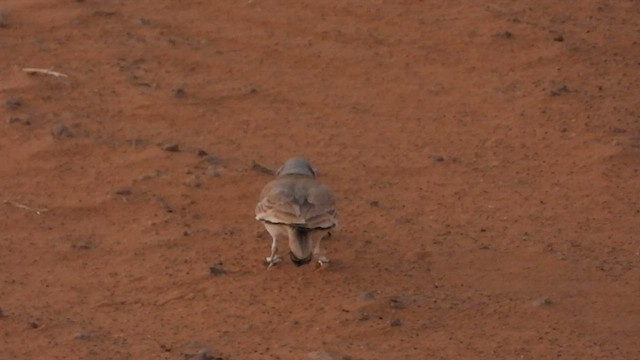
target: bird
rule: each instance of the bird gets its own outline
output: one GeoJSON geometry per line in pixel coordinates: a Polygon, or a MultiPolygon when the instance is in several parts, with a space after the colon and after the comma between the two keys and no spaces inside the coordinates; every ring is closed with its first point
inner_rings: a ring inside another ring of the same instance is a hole
{"type": "Polygon", "coordinates": [[[308,264],[313,258],[317,263],[317,267],[324,268],[330,260],[322,254],[320,244],[323,239],[331,235],[331,231],[337,227],[338,223],[334,196],[331,190],[324,184],[316,179],[316,172],[308,160],[301,157],[294,157],[287,160],[276,173],[276,178],[265,185],[260,194],[260,199],[255,209],[256,219],[261,221],[272,238],[271,255],[265,259],[269,269],[282,261],[278,254],[278,240],[288,239],[290,260],[297,266],[308,264]]]}

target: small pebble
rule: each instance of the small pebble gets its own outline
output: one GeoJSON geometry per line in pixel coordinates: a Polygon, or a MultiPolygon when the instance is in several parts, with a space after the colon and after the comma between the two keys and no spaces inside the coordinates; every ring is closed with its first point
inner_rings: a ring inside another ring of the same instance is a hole
{"type": "Polygon", "coordinates": [[[186,183],[187,186],[194,188],[201,188],[202,184],[199,177],[196,175],[194,175],[190,177],[186,183]]]}
{"type": "Polygon", "coordinates": [[[98,17],[111,17],[117,14],[116,13],[115,11],[107,11],[101,10],[97,10],[93,12],[92,15],[98,17]]]}
{"type": "Polygon", "coordinates": [[[568,87],[564,84],[560,84],[556,86],[549,92],[550,96],[558,96],[565,93],[568,93],[569,91],[568,87]]]}
{"type": "Polygon", "coordinates": [[[162,150],[170,152],[179,152],[180,150],[180,148],[178,144],[174,143],[166,143],[161,146],[162,150]]]}
{"type": "Polygon", "coordinates": [[[552,300],[548,297],[544,297],[533,301],[533,306],[536,307],[540,307],[547,306],[552,304],[552,300]]]}
{"type": "Polygon", "coordinates": [[[208,154],[205,150],[201,149],[198,149],[196,153],[197,156],[200,157],[204,157],[208,156],[208,154]]]}
{"type": "Polygon", "coordinates": [[[13,99],[9,99],[5,101],[5,108],[9,110],[14,110],[20,107],[23,104],[19,101],[21,100],[13,99]]]}
{"type": "Polygon", "coordinates": [[[9,26],[9,22],[7,12],[4,8],[0,8],[0,29],[3,28],[8,28],[9,26]]]}
{"type": "Polygon", "coordinates": [[[77,333],[76,333],[73,338],[76,340],[89,340],[90,337],[88,333],[82,331],[77,333]]]}
{"type": "Polygon", "coordinates": [[[442,156],[439,155],[435,155],[431,157],[433,162],[444,162],[445,160],[446,159],[442,156]]]}
{"type": "Polygon", "coordinates": [[[510,31],[502,31],[504,32],[499,32],[495,34],[494,33],[494,37],[504,39],[510,39],[514,36],[513,35],[510,31]]]}
{"type": "Polygon", "coordinates": [[[214,276],[218,276],[226,274],[227,272],[222,266],[221,264],[216,264],[210,267],[209,266],[209,271],[210,275],[214,276]]]}
{"type": "Polygon", "coordinates": [[[379,201],[375,200],[373,200],[369,202],[369,205],[373,207],[378,207],[379,205],[379,201]]]}
{"type": "Polygon", "coordinates": [[[222,162],[223,161],[219,158],[215,156],[211,155],[207,155],[203,157],[203,159],[204,161],[212,165],[220,165],[222,162]]]}
{"type": "Polygon", "coordinates": [[[402,325],[402,321],[399,319],[394,319],[389,322],[389,325],[392,327],[398,327],[402,325]]]}
{"type": "Polygon", "coordinates": [[[92,240],[88,239],[82,239],[78,241],[71,244],[72,249],[86,250],[90,250],[94,248],[95,246],[92,240]]]}
{"type": "Polygon", "coordinates": [[[406,304],[400,299],[396,297],[392,298],[391,297],[389,304],[391,308],[398,309],[402,309],[406,308],[406,304]]]}
{"type": "Polygon", "coordinates": [[[558,35],[554,37],[553,40],[557,42],[563,42],[564,40],[564,39],[563,35],[558,35]]]}
{"type": "Polygon", "coordinates": [[[31,124],[30,120],[21,118],[22,117],[10,116],[11,117],[7,118],[6,122],[8,125],[17,124],[28,125],[26,126],[31,125],[31,124]]]}
{"type": "Polygon", "coordinates": [[[201,349],[195,354],[183,354],[182,359],[185,360],[213,360],[222,359],[220,358],[214,357],[208,349],[201,349]]]}
{"type": "Polygon", "coordinates": [[[375,298],[375,294],[371,291],[366,291],[359,294],[358,299],[362,301],[369,301],[374,299],[375,298]]]}
{"type": "Polygon", "coordinates": [[[151,179],[156,178],[162,175],[162,172],[158,170],[155,171],[155,172],[143,175],[137,179],[143,181],[151,179]]]}
{"type": "Polygon", "coordinates": [[[67,138],[72,137],[72,133],[68,127],[63,124],[57,124],[52,128],[51,133],[51,135],[55,138],[61,138],[65,137],[67,138]]]}
{"type": "Polygon", "coordinates": [[[132,190],[128,188],[120,188],[115,191],[115,194],[122,196],[128,196],[132,195],[132,190]]]}
{"type": "Polygon", "coordinates": [[[206,171],[206,175],[212,177],[218,177],[221,175],[219,171],[213,167],[209,167],[206,171]]]}
{"type": "Polygon", "coordinates": [[[186,97],[186,93],[184,89],[182,88],[177,88],[172,90],[172,96],[176,98],[182,98],[186,97]]]}
{"type": "Polygon", "coordinates": [[[251,171],[252,170],[263,173],[264,174],[273,176],[277,173],[273,170],[269,168],[254,161],[252,163],[251,171]]]}
{"type": "Polygon", "coordinates": [[[330,353],[323,351],[316,351],[308,353],[308,358],[312,360],[333,360],[334,358],[330,353]]]}

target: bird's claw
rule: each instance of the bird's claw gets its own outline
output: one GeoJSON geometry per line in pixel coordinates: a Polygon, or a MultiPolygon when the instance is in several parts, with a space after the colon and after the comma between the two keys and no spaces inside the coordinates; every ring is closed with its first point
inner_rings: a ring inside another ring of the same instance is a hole
{"type": "Polygon", "coordinates": [[[323,256],[317,259],[316,268],[317,269],[323,269],[327,267],[327,265],[330,261],[329,259],[323,256]]]}
{"type": "Polygon", "coordinates": [[[275,255],[272,257],[267,257],[265,260],[268,265],[267,269],[271,269],[274,266],[282,261],[282,260],[279,256],[275,255]]]}

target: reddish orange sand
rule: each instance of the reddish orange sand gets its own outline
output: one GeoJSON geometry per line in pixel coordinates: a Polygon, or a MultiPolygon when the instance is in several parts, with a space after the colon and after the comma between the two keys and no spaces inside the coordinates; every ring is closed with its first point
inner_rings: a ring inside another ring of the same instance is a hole
{"type": "Polygon", "coordinates": [[[0,180],[0,295],[0,359],[640,359],[640,42],[640,4],[635,1],[314,1],[3,0],[0,11],[0,180]],[[267,272],[263,259],[269,255],[270,239],[253,212],[260,189],[271,177],[255,169],[252,162],[274,169],[293,154],[309,157],[338,199],[341,227],[325,246],[331,265],[323,272],[285,262],[267,272]],[[69,76],[27,75],[22,68],[51,69],[69,76]],[[171,142],[179,146],[174,152],[161,149],[171,142]],[[210,275],[210,266],[227,273],[210,275]]]}

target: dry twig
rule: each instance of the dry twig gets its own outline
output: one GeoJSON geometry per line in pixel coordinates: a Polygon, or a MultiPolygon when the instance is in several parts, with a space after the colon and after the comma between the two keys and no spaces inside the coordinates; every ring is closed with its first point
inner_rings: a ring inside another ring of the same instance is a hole
{"type": "Polygon", "coordinates": [[[48,211],[50,209],[44,208],[35,208],[16,202],[8,200],[5,200],[4,203],[19,208],[34,212],[38,215],[40,215],[44,212],[48,211]]]}
{"type": "Polygon", "coordinates": [[[22,71],[23,71],[30,74],[43,74],[52,76],[57,77],[63,77],[67,79],[68,75],[48,69],[34,68],[23,68],[22,71]]]}

